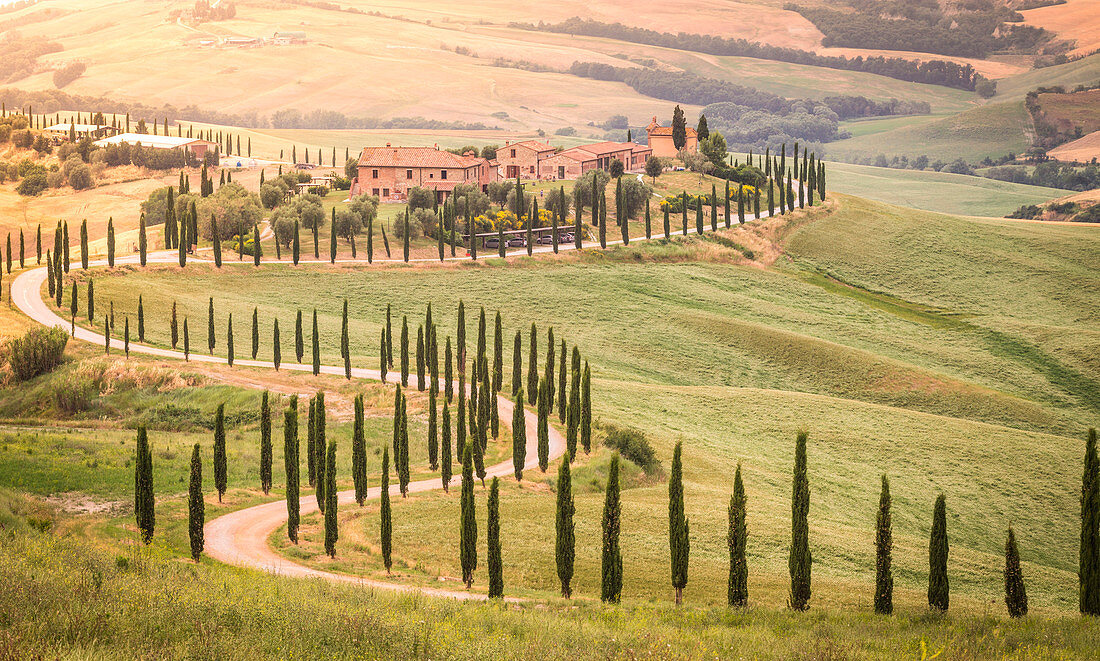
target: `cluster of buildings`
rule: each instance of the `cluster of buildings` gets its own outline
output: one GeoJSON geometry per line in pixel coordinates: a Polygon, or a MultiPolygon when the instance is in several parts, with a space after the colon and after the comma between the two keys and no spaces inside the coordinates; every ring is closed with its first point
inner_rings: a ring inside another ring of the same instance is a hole
{"type": "MultiPolygon", "coordinates": [[[[368,194],[378,196],[383,200],[403,198],[412,186],[434,190],[440,202],[444,201],[459,184],[476,185],[484,191],[495,180],[521,178],[553,181],[576,179],[592,169],[608,169],[614,160],[621,161],[626,172],[641,172],[650,157],[674,157],[678,153],[673,143],[671,127],[661,127],[655,116],[647,128],[648,145],[606,141],[563,149],[551,145],[548,141],[534,140],[507,142],[497,150],[495,159],[485,159],[472,152],[459,155],[435,147],[395,147],[388,143],[383,147],[367,147],[359,154],[358,175],[352,183],[351,195],[368,194]]],[[[688,128],[685,148],[694,152],[697,144],[696,130],[688,128]]]]}
{"type": "Polygon", "coordinates": [[[307,36],[305,32],[299,31],[276,31],[270,38],[258,37],[236,36],[220,38],[199,39],[197,43],[202,48],[256,48],[268,45],[282,46],[291,45],[298,45],[307,43],[307,36]]]}

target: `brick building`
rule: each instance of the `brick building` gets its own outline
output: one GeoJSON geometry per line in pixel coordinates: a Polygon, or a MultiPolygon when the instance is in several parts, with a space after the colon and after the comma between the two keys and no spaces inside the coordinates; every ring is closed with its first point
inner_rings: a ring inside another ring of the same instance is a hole
{"type": "Polygon", "coordinates": [[[506,178],[514,178],[518,176],[522,178],[539,179],[546,177],[540,166],[542,161],[556,153],[556,148],[547,143],[536,140],[528,140],[519,142],[506,142],[504,146],[497,149],[497,160],[501,168],[501,174],[506,178]]]}
{"type": "Polygon", "coordinates": [[[351,195],[364,194],[376,195],[384,201],[394,201],[403,199],[410,188],[418,186],[436,191],[437,199],[443,203],[458,184],[474,185],[483,191],[487,190],[488,184],[498,179],[498,165],[468,152],[461,156],[433,147],[394,147],[387,143],[386,147],[365,147],[360,154],[358,164],[358,174],[352,184],[351,195]]]}
{"type": "Polygon", "coordinates": [[[649,147],[632,143],[602,142],[574,147],[552,155],[542,160],[541,165],[542,178],[555,180],[564,179],[575,179],[591,169],[609,169],[612,160],[621,160],[626,171],[641,171],[652,152],[649,147]]]}
{"type": "MultiPolygon", "coordinates": [[[[671,126],[665,127],[659,124],[655,115],[647,128],[648,143],[652,151],[652,155],[664,158],[676,158],[678,153],[673,140],[671,126]]],[[[691,152],[697,151],[697,134],[694,128],[686,127],[685,149],[691,152]]]]}

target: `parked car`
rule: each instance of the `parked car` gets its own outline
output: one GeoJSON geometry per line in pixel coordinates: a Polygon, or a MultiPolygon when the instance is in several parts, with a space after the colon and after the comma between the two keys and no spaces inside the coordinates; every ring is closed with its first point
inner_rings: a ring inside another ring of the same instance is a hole
{"type": "Polygon", "coordinates": [[[573,243],[575,240],[575,236],[572,232],[568,232],[559,235],[559,243],[573,243]]]}
{"type": "Polygon", "coordinates": [[[536,243],[545,245],[549,245],[553,243],[553,236],[550,234],[541,234],[536,238],[536,243]]]}
{"type": "Polygon", "coordinates": [[[526,241],[525,237],[517,235],[510,238],[506,241],[506,246],[511,247],[526,247],[526,241]]]}
{"type": "Polygon", "coordinates": [[[499,241],[498,237],[489,237],[484,240],[483,246],[487,248],[499,248],[499,241]]]}

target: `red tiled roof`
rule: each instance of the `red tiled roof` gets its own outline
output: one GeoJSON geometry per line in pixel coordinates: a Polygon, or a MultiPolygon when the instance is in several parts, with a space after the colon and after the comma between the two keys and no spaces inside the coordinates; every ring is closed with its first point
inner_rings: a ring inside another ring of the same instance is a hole
{"type": "Polygon", "coordinates": [[[506,146],[507,148],[520,147],[524,147],[540,153],[550,151],[554,151],[555,148],[546,143],[535,140],[534,139],[508,144],[506,146]]]}
{"type": "MultiPolygon", "coordinates": [[[[666,136],[672,136],[672,126],[666,127],[657,126],[648,129],[649,135],[666,136]]],[[[686,127],[686,137],[696,137],[696,129],[688,127],[686,127]]]]}
{"type": "Polygon", "coordinates": [[[597,156],[622,151],[633,150],[633,143],[623,143],[606,141],[604,142],[582,145],[578,148],[597,155],[597,156]]]}
{"type": "Polygon", "coordinates": [[[435,168],[470,168],[486,163],[485,159],[461,156],[430,147],[366,147],[361,152],[358,164],[361,167],[435,168]]]}
{"type": "Polygon", "coordinates": [[[582,147],[574,147],[563,151],[562,151],[554,156],[562,156],[581,162],[597,159],[597,155],[589,151],[582,147]]]}

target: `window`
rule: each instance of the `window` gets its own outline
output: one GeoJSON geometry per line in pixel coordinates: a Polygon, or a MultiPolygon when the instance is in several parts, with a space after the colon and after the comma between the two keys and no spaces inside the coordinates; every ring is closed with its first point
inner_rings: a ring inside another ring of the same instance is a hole
{"type": "Polygon", "coordinates": [[[380,190],[379,188],[373,188],[372,191],[372,195],[375,196],[379,196],[380,190]]]}
{"type": "Polygon", "coordinates": [[[412,169],[407,169],[406,172],[406,178],[411,180],[413,177],[413,173],[412,169]]]}
{"type": "Polygon", "coordinates": [[[372,172],[372,178],[374,179],[378,179],[379,177],[379,170],[377,169],[373,169],[372,172]]]}
{"type": "Polygon", "coordinates": [[[558,178],[560,179],[564,179],[565,177],[565,166],[558,166],[558,178]]]}
{"type": "Polygon", "coordinates": [[[531,165],[529,169],[530,173],[534,173],[535,171],[535,166],[533,165],[531,165]]]}
{"type": "Polygon", "coordinates": [[[448,176],[448,174],[447,170],[442,170],[441,173],[441,179],[443,180],[447,180],[448,176]]]}
{"type": "Polygon", "coordinates": [[[516,156],[516,149],[512,148],[510,151],[510,156],[513,158],[517,157],[516,156]]]}
{"type": "Polygon", "coordinates": [[[386,188],[383,188],[383,191],[382,196],[387,199],[390,195],[390,189],[386,188]]]}

